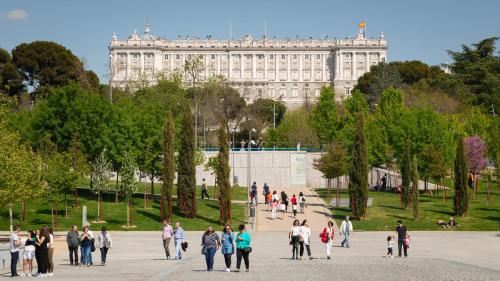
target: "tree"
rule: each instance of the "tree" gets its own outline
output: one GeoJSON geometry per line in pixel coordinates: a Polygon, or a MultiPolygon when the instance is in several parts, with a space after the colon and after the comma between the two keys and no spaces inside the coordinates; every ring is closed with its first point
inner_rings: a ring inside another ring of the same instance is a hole
{"type": "Polygon", "coordinates": [[[454,186],[455,190],[454,201],[454,211],[457,216],[465,216],[467,212],[469,200],[468,196],[467,187],[468,174],[467,167],[467,156],[465,150],[464,140],[461,135],[458,139],[456,149],[456,153],[454,165],[454,186]]]}
{"type": "Polygon", "coordinates": [[[232,215],[231,208],[231,187],[230,183],[229,150],[229,145],[228,134],[226,130],[226,120],[221,119],[219,129],[219,142],[218,165],[216,173],[217,175],[217,183],[220,189],[219,197],[220,215],[220,219],[221,225],[225,225],[231,222],[232,215]]]}
{"type": "Polygon", "coordinates": [[[467,159],[467,165],[468,169],[475,177],[475,192],[477,198],[478,186],[478,177],[481,171],[487,166],[486,151],[486,145],[484,141],[478,135],[470,137],[465,138],[464,142],[467,159]]]}
{"type": "Polygon", "coordinates": [[[266,143],[276,144],[277,147],[295,147],[299,145],[303,147],[318,147],[319,143],[316,134],[309,121],[309,114],[302,109],[297,109],[292,111],[288,111],[285,115],[282,121],[276,130],[271,130],[264,139],[266,143]]]}
{"type": "Polygon", "coordinates": [[[356,132],[354,140],[351,163],[349,171],[349,186],[350,204],[353,216],[357,218],[365,217],[366,207],[368,192],[368,161],[367,142],[365,134],[364,114],[360,112],[357,115],[356,132]]]}
{"type": "Polygon", "coordinates": [[[411,171],[411,199],[412,211],[414,219],[417,219],[419,216],[419,188],[418,183],[419,185],[419,180],[417,168],[418,164],[417,163],[417,158],[414,156],[412,160],[411,171]]]}
{"type": "MultiPolygon", "coordinates": [[[[79,140],[78,133],[72,139],[68,151],[69,155],[71,159],[71,172],[76,173],[77,177],[84,177],[90,174],[90,168],[87,159],[81,150],[79,140]]],[[[76,184],[73,186],[74,192],[74,207],[78,209],[78,187],[76,184]]]]}
{"type": "Polygon", "coordinates": [[[173,122],[172,112],[167,110],[167,116],[164,130],[163,155],[163,184],[162,189],[161,212],[161,219],[172,219],[173,205],[173,200],[172,193],[175,177],[175,158],[174,154],[175,138],[175,130],[173,122]]]}
{"type": "Polygon", "coordinates": [[[0,92],[9,96],[16,96],[20,94],[24,89],[22,78],[16,67],[16,66],[13,62],[11,55],[4,49],[0,48],[0,92]]]}
{"type": "Polygon", "coordinates": [[[196,202],[196,189],[195,166],[195,147],[194,138],[193,117],[189,106],[185,106],[183,116],[181,134],[181,141],[178,160],[179,160],[178,179],[178,195],[177,199],[178,208],[183,211],[186,217],[193,218],[196,216],[197,209],[196,202]]]}
{"type": "Polygon", "coordinates": [[[442,180],[447,174],[448,168],[443,155],[442,151],[436,147],[432,144],[429,144],[419,155],[420,162],[418,161],[420,174],[423,179],[425,183],[425,189],[427,192],[427,183],[429,179],[434,179],[435,184],[439,184],[442,180]]]}
{"type": "Polygon", "coordinates": [[[372,66],[369,72],[365,73],[363,76],[358,79],[358,85],[354,89],[354,90],[358,89],[366,95],[368,102],[372,108],[378,103],[381,96],[382,92],[389,88],[393,88],[400,89],[403,85],[403,81],[397,69],[394,65],[383,62],[375,66],[372,66]]]}
{"type": "Polygon", "coordinates": [[[402,183],[402,197],[401,195],[402,203],[402,207],[406,209],[410,205],[411,196],[412,174],[412,162],[410,142],[408,139],[405,147],[404,152],[400,160],[402,183]]]}
{"type": "Polygon", "coordinates": [[[98,215],[98,222],[102,222],[102,193],[109,189],[109,181],[110,179],[112,166],[106,155],[107,150],[103,149],[97,158],[92,165],[92,174],[91,179],[92,183],[91,186],[91,190],[97,195],[98,215]]]}
{"type": "Polygon", "coordinates": [[[334,139],[338,129],[338,118],[336,108],[336,104],[334,98],[334,92],[330,86],[326,86],[322,88],[322,89],[316,105],[312,113],[311,118],[311,123],[317,134],[319,140],[321,144],[328,144],[334,139]]]}
{"type": "Polygon", "coordinates": [[[123,164],[121,170],[121,177],[120,190],[124,198],[127,208],[127,222],[126,227],[132,227],[132,218],[131,205],[133,196],[136,191],[137,193],[138,186],[135,179],[136,164],[132,156],[129,152],[125,152],[123,158],[123,164]]]}
{"type": "Polygon", "coordinates": [[[26,84],[35,89],[35,93],[46,93],[46,88],[61,86],[65,85],[72,81],[76,81],[82,77],[85,73],[82,62],[69,50],[62,46],[56,43],[47,41],[36,41],[29,43],[23,43],[15,47],[12,52],[13,61],[21,73],[26,84]]]}
{"type": "Polygon", "coordinates": [[[274,122],[278,126],[283,118],[286,111],[286,105],[281,101],[277,101],[270,99],[259,98],[247,107],[248,117],[258,121],[258,122],[262,128],[272,127],[274,122]],[[275,117],[273,120],[273,113],[275,113],[275,117]]]}
{"type": "Polygon", "coordinates": [[[191,82],[192,83],[192,87],[195,88],[196,86],[196,82],[198,82],[200,78],[202,72],[204,68],[202,59],[197,55],[195,55],[190,58],[186,59],[184,65],[184,69],[186,76],[187,80],[191,82]]]}

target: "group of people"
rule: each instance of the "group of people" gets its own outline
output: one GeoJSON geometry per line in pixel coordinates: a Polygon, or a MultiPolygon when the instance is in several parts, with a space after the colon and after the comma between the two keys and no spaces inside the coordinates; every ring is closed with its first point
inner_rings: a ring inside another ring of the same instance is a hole
{"type": "MultiPolygon", "coordinates": [[[[54,268],[53,255],[55,247],[54,235],[52,229],[48,227],[44,227],[38,230],[32,231],[28,231],[26,239],[21,239],[19,225],[14,225],[10,238],[11,268],[11,277],[22,276],[27,276],[46,277],[54,275],[54,268]],[[23,266],[20,275],[17,271],[17,265],[19,258],[20,247],[24,244],[23,259],[23,266]],[[37,272],[33,274],[33,259],[36,259],[37,272]]],[[[66,234],[66,242],[68,247],[70,262],[71,265],[77,265],[90,266],[93,264],[92,259],[92,254],[97,246],[100,250],[101,254],[101,265],[105,265],[108,251],[112,246],[112,241],[109,233],[104,226],[97,237],[97,242],[94,238],[94,235],[88,226],[84,226],[81,234],[79,234],[77,226],[73,225],[71,230],[66,234]],[[78,257],[78,250],[80,247],[81,257],[80,263],[78,257]]]]}
{"type": "Polygon", "coordinates": [[[187,244],[185,241],[184,231],[179,222],[176,222],[175,229],[169,224],[167,219],[163,219],[163,229],[162,234],[163,246],[165,251],[166,259],[171,259],[170,249],[169,248],[170,242],[173,238],[175,249],[175,253],[174,260],[182,260],[182,254],[181,249],[187,249],[187,244]]]}
{"type": "Polygon", "coordinates": [[[306,200],[304,194],[301,192],[299,192],[298,199],[294,193],[290,199],[287,194],[283,191],[278,195],[277,191],[273,191],[272,194],[269,192],[265,194],[265,202],[271,210],[271,215],[272,219],[276,219],[278,211],[280,211],[282,215],[282,219],[284,216],[286,212],[287,214],[289,204],[291,203],[292,212],[295,219],[299,210],[301,214],[305,214],[306,200]]]}
{"type": "Polygon", "coordinates": [[[11,277],[22,276],[37,276],[44,277],[53,275],[54,268],[53,255],[55,245],[53,233],[51,228],[46,227],[33,231],[28,231],[26,239],[21,240],[20,233],[20,229],[19,225],[14,225],[13,230],[10,236],[11,271],[11,277]],[[21,274],[18,274],[17,269],[17,265],[19,258],[20,248],[24,243],[24,251],[22,256],[23,260],[23,266],[21,274]],[[37,272],[33,275],[33,259],[36,259],[37,268],[37,272]]]}

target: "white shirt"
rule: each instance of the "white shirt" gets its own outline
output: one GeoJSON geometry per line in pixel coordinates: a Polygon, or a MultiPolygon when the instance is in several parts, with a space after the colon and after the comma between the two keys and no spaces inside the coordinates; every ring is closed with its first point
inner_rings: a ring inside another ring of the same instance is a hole
{"type": "Polygon", "coordinates": [[[305,226],[301,226],[300,228],[301,234],[303,240],[306,245],[309,245],[309,239],[311,235],[311,232],[310,227],[305,226]]]}
{"type": "Polygon", "coordinates": [[[301,234],[301,230],[300,226],[293,226],[291,231],[292,235],[293,236],[297,236],[301,234]]]}
{"type": "Polygon", "coordinates": [[[388,241],[387,242],[387,246],[388,248],[392,248],[394,244],[394,241],[392,240],[388,241]]]}
{"type": "Polygon", "coordinates": [[[19,247],[20,243],[19,238],[17,234],[13,232],[10,237],[10,252],[12,253],[19,252],[19,247]],[[17,245],[15,245],[15,241],[19,242],[19,244],[17,245]]]}
{"type": "Polygon", "coordinates": [[[340,230],[342,234],[344,234],[349,233],[353,231],[353,229],[351,221],[349,221],[343,220],[341,224],[340,230]]]}

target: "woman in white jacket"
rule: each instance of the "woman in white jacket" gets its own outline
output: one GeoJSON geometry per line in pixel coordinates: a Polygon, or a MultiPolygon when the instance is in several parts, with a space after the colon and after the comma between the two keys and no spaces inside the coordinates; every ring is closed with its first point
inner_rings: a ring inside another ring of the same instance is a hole
{"type": "Polygon", "coordinates": [[[112,248],[112,241],[111,236],[109,232],[107,232],[106,227],[102,227],[102,229],[98,236],[97,241],[97,245],[100,249],[101,255],[101,265],[105,265],[106,264],[106,260],[107,254],[109,249],[112,248]]]}

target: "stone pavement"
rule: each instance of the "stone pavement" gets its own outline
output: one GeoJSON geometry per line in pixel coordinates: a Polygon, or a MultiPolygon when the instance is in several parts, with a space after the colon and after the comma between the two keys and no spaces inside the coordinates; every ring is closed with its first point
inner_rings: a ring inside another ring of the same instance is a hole
{"type": "MultiPolygon", "coordinates": [[[[409,258],[384,258],[387,232],[361,232],[353,234],[351,249],[338,247],[340,237],[336,237],[332,260],[326,260],[323,245],[318,239],[319,231],[313,231],[312,246],[313,260],[290,260],[291,249],[288,243],[287,232],[251,232],[254,250],[250,256],[250,272],[226,273],[222,255],[218,252],[215,259],[214,272],[206,273],[204,257],[200,253],[200,242],[201,232],[187,232],[187,239],[190,245],[183,261],[165,261],[160,232],[112,232],[114,245],[108,256],[108,264],[104,267],[100,266],[100,257],[97,251],[93,256],[95,265],[91,267],[73,267],[68,265],[68,258],[62,241],[57,246],[61,248],[55,259],[55,275],[47,280],[104,280],[108,281],[135,280],[204,280],[298,280],[382,280],[386,281],[415,280],[476,280],[481,281],[500,280],[500,271],[498,255],[500,251],[500,234],[492,232],[413,232],[409,258]]],[[[233,269],[236,260],[233,256],[233,269]]]]}

